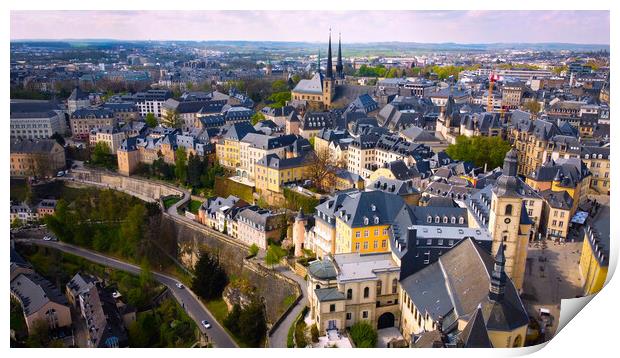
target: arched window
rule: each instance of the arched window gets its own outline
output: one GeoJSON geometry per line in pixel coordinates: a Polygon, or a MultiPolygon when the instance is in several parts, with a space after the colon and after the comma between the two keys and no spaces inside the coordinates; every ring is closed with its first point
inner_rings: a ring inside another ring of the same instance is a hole
{"type": "Polygon", "coordinates": [[[352,289],[348,289],[347,292],[346,296],[347,300],[353,299],[352,298],[352,289]]]}
{"type": "Polygon", "coordinates": [[[376,292],[377,296],[381,295],[382,289],[382,281],[377,281],[376,292]]]}
{"type": "Polygon", "coordinates": [[[507,206],[506,204],[505,211],[505,215],[512,215],[512,206],[513,205],[509,204],[507,206]]]}
{"type": "Polygon", "coordinates": [[[380,218],[376,217],[375,216],[374,221],[375,224],[379,224],[379,219],[380,218]]]}
{"type": "Polygon", "coordinates": [[[455,224],[456,222],[456,218],[452,216],[451,219],[451,224],[455,224]]]}
{"type": "Polygon", "coordinates": [[[464,217],[459,217],[459,224],[464,224],[464,217]]]}
{"type": "Polygon", "coordinates": [[[394,278],[392,282],[392,294],[396,294],[397,293],[398,283],[398,279],[394,278]]]}
{"type": "Polygon", "coordinates": [[[427,222],[430,223],[432,223],[432,216],[429,215],[427,218],[427,222]]]}
{"type": "Polygon", "coordinates": [[[364,225],[368,225],[368,218],[364,217],[364,225]]]}
{"type": "Polygon", "coordinates": [[[435,218],[435,223],[439,223],[440,222],[440,218],[441,217],[437,216],[435,218]]]}
{"type": "Polygon", "coordinates": [[[448,219],[447,216],[444,216],[443,219],[443,223],[448,223],[448,219]]]}
{"type": "Polygon", "coordinates": [[[364,298],[368,298],[369,296],[369,287],[365,287],[363,293],[364,291],[363,296],[364,298]]]}

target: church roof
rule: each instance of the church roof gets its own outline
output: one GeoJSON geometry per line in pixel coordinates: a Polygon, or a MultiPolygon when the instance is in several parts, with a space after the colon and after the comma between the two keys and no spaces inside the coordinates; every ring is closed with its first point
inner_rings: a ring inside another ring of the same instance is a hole
{"type": "Polygon", "coordinates": [[[304,79],[300,80],[293,90],[293,92],[303,93],[308,94],[314,94],[323,95],[323,76],[320,72],[316,72],[312,78],[308,80],[304,79]]]}

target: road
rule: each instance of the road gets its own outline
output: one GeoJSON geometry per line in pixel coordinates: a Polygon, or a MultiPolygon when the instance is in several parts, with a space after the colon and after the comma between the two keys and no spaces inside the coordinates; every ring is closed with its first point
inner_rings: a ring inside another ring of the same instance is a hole
{"type": "Polygon", "coordinates": [[[287,316],[269,338],[269,344],[271,348],[287,348],[287,337],[289,329],[299,314],[308,303],[307,296],[306,297],[307,284],[305,280],[297,275],[286,267],[280,267],[275,270],[277,270],[284,275],[296,281],[300,286],[302,297],[293,309],[289,312],[287,316]]]}
{"type": "MultiPolygon", "coordinates": [[[[176,285],[178,280],[170,276],[155,272],[153,272],[153,277],[159,282],[167,287],[188,314],[196,323],[202,332],[206,334],[214,345],[219,348],[237,348],[238,346],[234,341],[209,312],[204,305],[190,289],[186,287],[180,290],[176,285]],[[201,321],[206,319],[211,323],[212,327],[207,330],[202,326],[201,321]]],[[[45,246],[54,248],[64,252],[79,256],[93,262],[106,266],[135,274],[140,274],[140,268],[138,266],[79,247],[61,242],[53,241],[45,241],[38,239],[18,239],[15,241],[35,244],[41,246],[45,246]]]]}

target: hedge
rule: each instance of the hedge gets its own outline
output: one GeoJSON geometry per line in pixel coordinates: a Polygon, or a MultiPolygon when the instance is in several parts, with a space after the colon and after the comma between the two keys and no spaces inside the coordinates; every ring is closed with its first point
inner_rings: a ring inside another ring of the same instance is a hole
{"type": "Polygon", "coordinates": [[[229,195],[233,195],[249,203],[253,203],[253,188],[249,186],[239,183],[233,181],[227,178],[221,177],[216,177],[215,180],[214,192],[217,196],[224,197],[228,197],[229,195]]]}
{"type": "Polygon", "coordinates": [[[305,213],[314,213],[315,207],[319,204],[319,200],[315,198],[306,196],[302,194],[296,192],[288,188],[284,187],[283,190],[283,194],[286,200],[286,207],[291,210],[297,211],[301,207],[305,213]]]}

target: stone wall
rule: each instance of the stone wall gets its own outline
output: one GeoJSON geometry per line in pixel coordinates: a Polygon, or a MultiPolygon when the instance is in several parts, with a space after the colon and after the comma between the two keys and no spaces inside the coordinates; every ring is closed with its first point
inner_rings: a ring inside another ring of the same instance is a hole
{"type": "Polygon", "coordinates": [[[163,215],[160,231],[163,235],[173,235],[177,242],[178,251],[177,255],[181,263],[188,268],[192,269],[199,257],[200,252],[206,251],[219,256],[221,262],[230,278],[244,277],[256,287],[258,292],[265,300],[267,320],[272,325],[288,307],[284,307],[284,302],[287,297],[300,295],[299,286],[293,281],[262,266],[251,260],[245,259],[248,254],[248,248],[242,245],[222,240],[179,222],[167,215],[163,215]]]}

